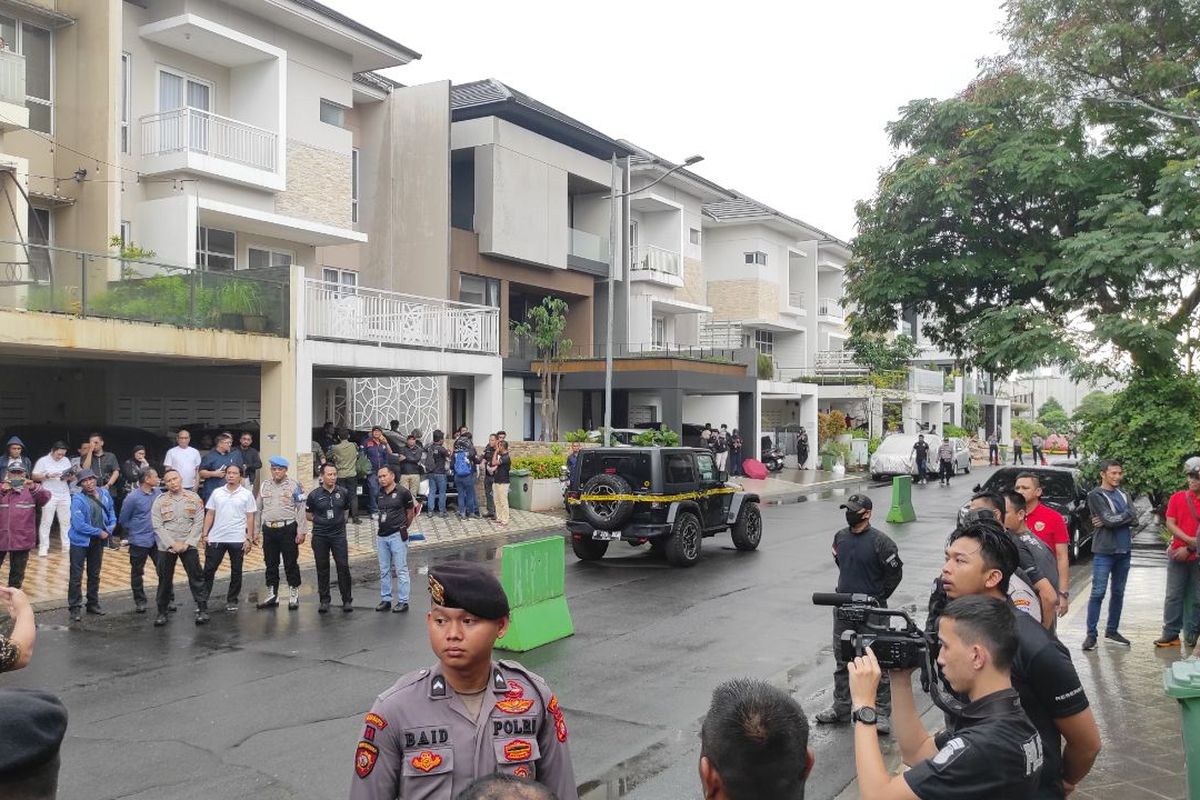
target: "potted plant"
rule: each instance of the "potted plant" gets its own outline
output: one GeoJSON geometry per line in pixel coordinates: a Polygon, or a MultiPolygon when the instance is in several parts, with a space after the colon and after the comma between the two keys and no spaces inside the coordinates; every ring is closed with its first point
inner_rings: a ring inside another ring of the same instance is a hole
{"type": "Polygon", "coordinates": [[[216,304],[221,326],[227,328],[239,329],[248,332],[264,332],[267,320],[264,314],[261,296],[257,285],[248,281],[234,279],[226,282],[217,290],[217,300],[216,304]]]}

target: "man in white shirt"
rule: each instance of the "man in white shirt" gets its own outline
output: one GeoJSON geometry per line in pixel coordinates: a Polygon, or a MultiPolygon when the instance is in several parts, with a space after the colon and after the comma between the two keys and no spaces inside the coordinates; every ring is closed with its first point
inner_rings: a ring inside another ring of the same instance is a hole
{"type": "Polygon", "coordinates": [[[198,484],[198,471],[202,457],[198,450],[190,446],[190,433],[186,429],[182,429],[177,432],[177,446],[168,451],[164,459],[164,467],[172,468],[179,472],[183,482],[183,488],[188,491],[195,491],[198,484]]]}
{"type": "Polygon", "coordinates": [[[66,457],[67,445],[60,441],[53,444],[50,453],[38,459],[33,470],[32,479],[41,483],[43,488],[50,492],[51,500],[43,507],[38,536],[38,557],[48,556],[51,529],[55,516],[57,518],[63,553],[69,550],[68,530],[70,526],[71,504],[70,482],[74,480],[71,461],[66,457]]]}
{"type": "Polygon", "coordinates": [[[230,556],[231,573],[227,599],[226,612],[237,612],[242,581],[243,555],[250,550],[254,542],[254,523],[257,507],[253,493],[242,485],[242,467],[235,463],[225,469],[225,483],[211,493],[206,503],[206,511],[202,540],[205,545],[204,594],[206,607],[212,590],[215,575],[226,553],[230,556]]]}

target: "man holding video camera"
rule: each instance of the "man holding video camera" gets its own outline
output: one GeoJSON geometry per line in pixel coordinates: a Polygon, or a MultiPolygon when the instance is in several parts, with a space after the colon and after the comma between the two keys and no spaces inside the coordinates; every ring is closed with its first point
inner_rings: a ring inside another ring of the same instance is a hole
{"type": "MultiPolygon", "coordinates": [[[[1033,618],[1008,605],[1016,620],[1017,651],[1012,664],[1012,684],[1019,694],[1022,707],[1041,736],[1044,763],[1035,798],[1063,798],[1088,774],[1100,748],[1100,735],[1087,698],[1066,648],[1033,618]]],[[[1019,556],[1015,542],[995,520],[974,518],[952,534],[946,548],[944,565],[940,579],[941,587],[949,601],[977,595],[1005,601],[1009,580],[1018,565],[1019,556]]]]}
{"type": "MultiPolygon", "coordinates": [[[[834,535],[833,556],[839,570],[836,592],[841,593],[869,595],[883,606],[902,580],[902,565],[895,542],[888,535],[870,525],[873,506],[871,499],[863,494],[852,494],[840,507],[845,510],[847,525],[834,535]]],[[[853,630],[855,626],[834,612],[833,638],[836,663],[833,706],[816,714],[815,721],[821,724],[848,723],[851,719],[851,699],[846,662],[842,656],[841,639],[844,631],[853,630]]],[[[879,690],[879,719],[874,727],[881,736],[890,733],[890,689],[888,679],[884,675],[879,690]]]]}
{"type": "Polygon", "coordinates": [[[955,800],[959,798],[987,798],[991,800],[1024,800],[1035,790],[1043,761],[1040,736],[1021,708],[1020,699],[1009,676],[1018,648],[1016,617],[1005,600],[981,596],[967,596],[950,602],[939,620],[940,651],[937,662],[954,690],[969,700],[953,727],[932,737],[921,725],[912,690],[911,670],[894,670],[894,720],[904,761],[912,767],[901,776],[888,774],[875,731],[875,700],[883,676],[874,652],[869,649],[849,665],[849,685],[854,706],[856,770],[862,800],[955,800]]]}

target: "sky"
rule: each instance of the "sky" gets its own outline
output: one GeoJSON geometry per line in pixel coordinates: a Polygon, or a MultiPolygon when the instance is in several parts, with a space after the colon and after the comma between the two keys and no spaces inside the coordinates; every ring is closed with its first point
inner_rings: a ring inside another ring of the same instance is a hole
{"type": "Polygon", "coordinates": [[[458,84],[491,76],[609,135],[629,140],[673,162],[698,153],[706,159],[692,169],[706,178],[743,193],[845,240],[854,237],[855,203],[872,195],[879,173],[893,158],[884,127],[910,99],[956,95],[976,75],[978,59],[1002,52],[1000,0],[882,0],[691,2],[676,0],[611,0],[603,4],[511,0],[501,3],[418,3],[381,0],[322,0],[327,4],[422,54],[420,61],[384,73],[407,86],[448,78],[458,84]]]}

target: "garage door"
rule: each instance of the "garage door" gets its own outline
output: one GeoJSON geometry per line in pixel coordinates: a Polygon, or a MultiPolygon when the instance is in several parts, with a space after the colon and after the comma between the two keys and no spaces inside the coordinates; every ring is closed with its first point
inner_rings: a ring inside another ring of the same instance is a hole
{"type": "Polygon", "coordinates": [[[172,397],[119,397],[115,399],[113,424],[133,426],[155,431],[167,432],[186,424],[200,423],[214,426],[231,425],[247,421],[257,421],[260,416],[260,402],[256,400],[172,397]]]}

